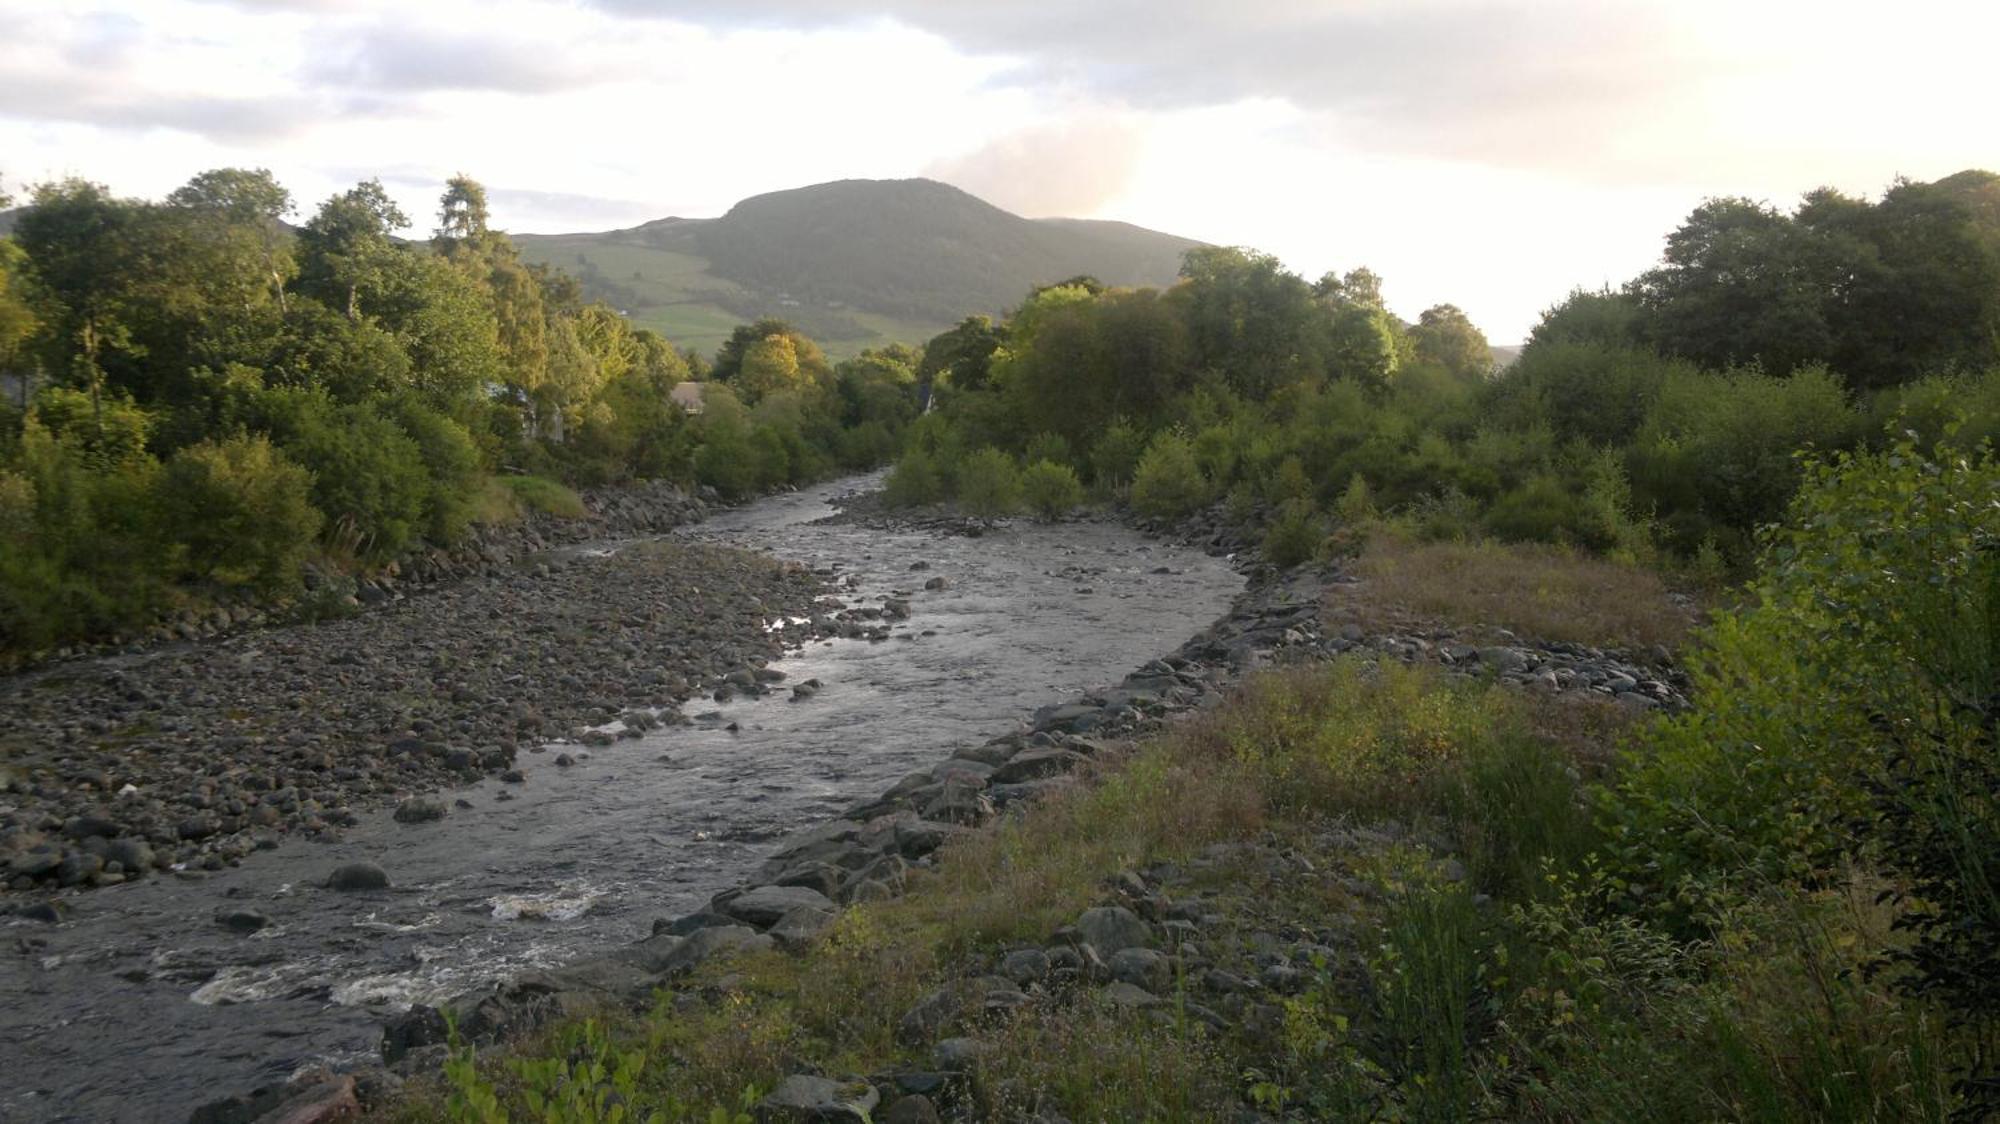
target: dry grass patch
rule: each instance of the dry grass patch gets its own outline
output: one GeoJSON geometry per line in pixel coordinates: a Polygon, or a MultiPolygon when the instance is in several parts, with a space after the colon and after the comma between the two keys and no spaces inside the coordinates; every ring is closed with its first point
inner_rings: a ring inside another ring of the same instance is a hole
{"type": "Polygon", "coordinates": [[[1472,630],[1503,628],[1534,639],[1618,647],[1679,649],[1696,621],[1690,613],[1673,603],[1662,577],[1650,569],[1594,558],[1571,549],[1539,544],[1504,544],[1492,541],[1421,543],[1387,532],[1373,535],[1354,567],[1363,584],[1337,596],[1359,615],[1363,626],[1388,629],[1425,618],[1472,630]]]}

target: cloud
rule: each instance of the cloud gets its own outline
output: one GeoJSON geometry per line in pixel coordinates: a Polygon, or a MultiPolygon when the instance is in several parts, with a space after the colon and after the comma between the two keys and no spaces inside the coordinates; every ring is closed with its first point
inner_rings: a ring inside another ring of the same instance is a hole
{"type": "Polygon", "coordinates": [[[306,70],[306,77],[315,84],[332,89],[404,93],[437,90],[470,90],[538,94],[593,86],[612,77],[596,54],[529,37],[436,28],[378,25],[357,32],[333,49],[322,47],[306,70]]]}
{"type": "Polygon", "coordinates": [[[1036,126],[1006,134],[971,152],[933,161],[922,174],[950,183],[1009,210],[1032,217],[1093,215],[1125,191],[1137,169],[1144,139],[1137,124],[1127,119],[1103,116],[1036,126]]]}
{"type": "Polygon", "coordinates": [[[490,186],[488,196],[496,211],[504,211],[515,225],[542,226],[550,223],[581,224],[590,229],[628,226],[662,217],[656,204],[633,200],[586,194],[490,186]]]}
{"type": "MultiPolygon", "coordinates": [[[[1894,20],[1855,0],[1612,2],[1601,0],[1162,0],[1026,0],[1002,5],[976,0],[588,0],[604,11],[730,27],[841,27],[888,19],[941,36],[963,53],[1016,60],[1002,80],[1146,110],[1166,111],[1277,98],[1304,111],[1299,141],[1627,183],[1754,171],[1780,156],[1810,158],[1824,152],[1807,139],[1828,115],[1867,101],[1922,102],[1909,86],[1887,91],[1880,75],[1899,58],[1934,60],[1913,77],[1939,101],[1977,89],[1964,75],[1984,73],[1983,47],[2000,28],[2000,17],[1953,0],[1907,0],[1894,20]]],[[[1907,139],[1893,129],[1840,140],[1871,163],[1901,149],[1907,139]]]]}
{"type": "Polygon", "coordinates": [[[31,121],[63,121],[108,128],[166,128],[235,143],[266,143],[301,133],[324,109],[315,100],[301,97],[238,97],[132,90],[115,81],[93,82],[74,75],[32,75],[0,71],[0,115],[31,121]]]}

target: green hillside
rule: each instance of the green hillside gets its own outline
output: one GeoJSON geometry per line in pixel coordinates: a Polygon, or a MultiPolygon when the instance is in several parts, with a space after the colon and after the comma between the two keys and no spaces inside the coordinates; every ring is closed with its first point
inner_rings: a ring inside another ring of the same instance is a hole
{"type": "Polygon", "coordinates": [[[667,218],[625,230],[582,234],[516,236],[524,257],[577,274],[590,297],[607,301],[682,346],[711,352],[737,324],[762,315],[784,316],[840,357],[891,340],[918,343],[972,312],[1001,313],[1035,285],[1087,272],[1109,283],[1165,285],[1175,279],[1183,252],[1198,242],[1121,223],[1060,219],[1026,220],[949,186],[926,180],[850,180],[755,196],[711,220],[667,218]]]}

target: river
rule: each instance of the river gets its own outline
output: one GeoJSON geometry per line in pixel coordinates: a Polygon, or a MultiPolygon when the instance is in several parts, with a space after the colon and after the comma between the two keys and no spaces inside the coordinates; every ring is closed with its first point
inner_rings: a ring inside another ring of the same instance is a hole
{"type": "Polygon", "coordinates": [[[818,696],[795,704],[786,692],[720,704],[698,698],[681,708],[689,720],[599,749],[562,745],[522,756],[525,785],[488,780],[445,795],[466,802],[440,823],[396,824],[385,810],[365,816],[336,842],[289,840],[230,869],[191,881],[165,876],[78,894],[63,924],[0,918],[0,1121],[183,1121],[196,1105],[320,1064],[345,1065],[374,1056],[384,1015],[528,968],[549,967],[647,934],[654,919],[685,914],[753,871],[778,836],[833,815],[964,746],[1013,729],[1032,709],[1117,680],[1219,618],[1243,583],[1226,562],[1106,523],[1016,524],[979,538],[949,537],[821,522],[853,480],[761,500],[676,533],[676,537],[761,551],[835,571],[853,605],[906,594],[914,612],[888,641],[815,641],[777,664],[791,683],[819,679],[818,696]],[[333,866],[363,859],[390,871],[393,891],[345,896],[318,887],[333,866]],[[253,909],[271,924],[247,935],[217,925],[219,911],[253,909]]]}

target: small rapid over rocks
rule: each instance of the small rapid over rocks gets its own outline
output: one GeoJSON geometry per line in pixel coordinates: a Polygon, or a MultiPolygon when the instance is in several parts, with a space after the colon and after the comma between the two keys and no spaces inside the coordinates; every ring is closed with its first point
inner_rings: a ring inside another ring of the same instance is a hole
{"type": "MultiPolygon", "coordinates": [[[[424,797],[413,788],[398,807],[387,784],[320,835],[263,836],[260,850],[212,871],[182,870],[61,896],[59,908],[0,917],[0,1045],[12,1077],[0,1090],[0,1120],[179,1120],[222,1093],[264,1085],[314,1065],[348,1066],[377,1057],[383,1020],[397,1011],[630,943],[755,874],[784,836],[832,817],[963,747],[1021,728],[1037,708],[1113,682],[1175,648],[1226,611],[1243,582],[1225,561],[1108,523],[1025,524],[974,538],[821,521],[852,481],[765,500],[675,533],[669,541],[728,567],[729,547],[805,564],[843,604],[771,598],[768,639],[792,651],[765,666],[752,659],[714,681],[679,665],[670,674],[705,693],[678,707],[659,705],[664,685],[623,697],[595,689],[602,704],[576,714],[591,727],[548,745],[524,742],[509,771],[424,797]]],[[[478,601],[476,588],[438,603],[477,609],[451,624],[462,666],[489,666],[510,653],[509,611],[530,612],[538,597],[589,598],[592,590],[638,591],[646,580],[673,582],[690,627],[699,630],[702,578],[634,571],[632,544],[600,543],[575,552],[548,573],[508,577],[508,600],[478,601]]],[[[560,635],[581,654],[597,644],[624,645],[619,660],[643,670],[649,653],[641,637],[610,617],[567,621],[560,635]]],[[[454,691],[452,670],[402,685],[417,710],[454,691]]],[[[274,632],[267,641],[302,659],[324,627],[274,632]]],[[[328,652],[328,667],[366,666],[370,651],[328,652]]],[[[501,678],[490,689],[530,694],[530,682],[501,678]]],[[[187,691],[228,695],[219,684],[195,684],[187,691]]]]}

